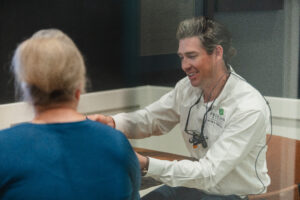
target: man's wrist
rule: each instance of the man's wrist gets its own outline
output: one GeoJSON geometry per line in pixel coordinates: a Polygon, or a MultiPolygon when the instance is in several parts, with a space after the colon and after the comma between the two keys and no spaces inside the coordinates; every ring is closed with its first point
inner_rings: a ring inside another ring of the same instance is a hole
{"type": "Polygon", "coordinates": [[[116,128],[115,121],[113,118],[114,117],[108,116],[110,119],[106,120],[108,121],[108,125],[109,125],[114,128],[116,128]]]}
{"type": "Polygon", "coordinates": [[[143,177],[144,176],[147,174],[149,166],[149,157],[147,156],[145,156],[146,160],[145,166],[141,169],[141,173],[143,177]]]}

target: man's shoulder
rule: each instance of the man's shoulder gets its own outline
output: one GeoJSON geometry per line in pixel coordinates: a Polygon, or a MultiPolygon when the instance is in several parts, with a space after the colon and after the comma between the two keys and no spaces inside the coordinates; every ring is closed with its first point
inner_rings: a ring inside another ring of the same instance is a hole
{"type": "Polygon", "coordinates": [[[178,81],[173,91],[177,100],[182,103],[183,102],[187,104],[191,104],[191,102],[195,102],[198,97],[199,99],[199,97],[201,93],[201,89],[198,87],[194,87],[192,86],[188,77],[185,77],[178,81]]]}
{"type": "Polygon", "coordinates": [[[238,104],[239,105],[244,108],[251,108],[260,110],[261,108],[266,106],[266,101],[264,97],[261,93],[261,92],[240,76],[234,73],[233,76],[232,74],[233,78],[234,85],[231,89],[230,93],[232,94],[231,97],[235,99],[235,100],[238,104]]]}
{"type": "Polygon", "coordinates": [[[183,77],[183,78],[179,80],[176,84],[175,88],[181,87],[185,87],[190,86],[190,83],[188,77],[183,77]]]}
{"type": "Polygon", "coordinates": [[[185,77],[183,78],[177,82],[176,87],[175,85],[175,90],[182,92],[191,94],[192,93],[197,93],[197,94],[199,93],[201,89],[196,87],[194,87],[192,86],[188,77],[185,77]]]}

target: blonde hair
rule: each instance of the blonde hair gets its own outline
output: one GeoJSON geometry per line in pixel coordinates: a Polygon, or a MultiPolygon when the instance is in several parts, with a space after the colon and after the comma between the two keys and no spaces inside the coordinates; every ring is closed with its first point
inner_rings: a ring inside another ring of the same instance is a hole
{"type": "Polygon", "coordinates": [[[54,103],[59,103],[69,101],[75,99],[75,91],[80,88],[81,92],[85,92],[86,70],[82,55],[72,40],[65,34],[61,31],[55,29],[39,30],[30,38],[21,43],[16,50],[13,57],[12,66],[16,81],[20,88],[23,95],[24,100],[31,102],[34,105],[40,105],[45,106],[54,103]]]}

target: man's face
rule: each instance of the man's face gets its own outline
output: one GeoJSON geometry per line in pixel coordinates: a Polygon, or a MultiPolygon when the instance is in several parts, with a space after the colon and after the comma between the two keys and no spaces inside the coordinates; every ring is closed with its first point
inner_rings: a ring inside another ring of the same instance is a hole
{"type": "Polygon", "coordinates": [[[181,66],[183,70],[189,78],[190,81],[192,86],[196,87],[200,86],[202,88],[206,87],[210,82],[213,76],[214,68],[215,64],[214,61],[214,53],[211,55],[207,54],[206,50],[202,47],[202,44],[198,37],[191,37],[189,38],[185,38],[180,40],[179,42],[178,55],[181,60],[181,66]]]}

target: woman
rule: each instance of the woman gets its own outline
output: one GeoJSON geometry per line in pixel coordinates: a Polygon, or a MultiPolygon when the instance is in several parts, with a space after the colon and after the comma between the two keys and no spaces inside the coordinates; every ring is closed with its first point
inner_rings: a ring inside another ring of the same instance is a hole
{"type": "Polygon", "coordinates": [[[32,104],[35,112],[35,118],[30,122],[20,124],[8,129],[0,131],[0,199],[139,199],[140,172],[137,158],[128,141],[122,133],[110,127],[90,120],[76,111],[80,96],[85,86],[85,67],[82,56],[73,41],[61,31],[51,29],[39,31],[18,46],[14,54],[12,67],[16,80],[25,100],[32,104]]]}

